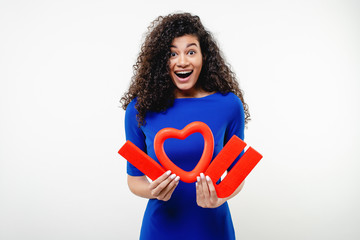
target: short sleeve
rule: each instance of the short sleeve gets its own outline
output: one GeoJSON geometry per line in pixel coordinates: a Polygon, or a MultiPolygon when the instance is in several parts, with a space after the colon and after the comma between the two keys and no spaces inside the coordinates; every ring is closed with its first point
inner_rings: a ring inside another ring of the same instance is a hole
{"type": "MultiPolygon", "coordinates": [[[[232,136],[235,135],[244,141],[245,116],[243,105],[240,99],[235,95],[233,95],[233,97],[228,105],[231,108],[229,109],[231,113],[229,119],[229,123],[226,130],[225,137],[225,144],[229,141],[232,136]]],[[[228,171],[233,167],[243,154],[244,152],[243,150],[242,152],[229,168],[228,171]]]]}
{"type": "MultiPolygon", "coordinates": [[[[125,128],[126,140],[129,140],[143,151],[146,152],[145,136],[143,132],[139,126],[136,118],[137,112],[135,108],[136,100],[133,100],[127,107],[125,115],[125,128]]],[[[144,174],[130,163],[128,161],[127,164],[127,173],[132,176],[143,176],[144,174]]]]}

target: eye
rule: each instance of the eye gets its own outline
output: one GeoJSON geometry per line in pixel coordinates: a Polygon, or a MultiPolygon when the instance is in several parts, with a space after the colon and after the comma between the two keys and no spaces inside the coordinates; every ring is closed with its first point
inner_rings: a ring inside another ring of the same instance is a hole
{"type": "Polygon", "coordinates": [[[196,52],[192,50],[191,50],[187,53],[190,55],[194,55],[196,52]]]}
{"type": "Polygon", "coordinates": [[[177,54],[175,52],[171,52],[170,55],[170,57],[175,57],[177,54]]]}

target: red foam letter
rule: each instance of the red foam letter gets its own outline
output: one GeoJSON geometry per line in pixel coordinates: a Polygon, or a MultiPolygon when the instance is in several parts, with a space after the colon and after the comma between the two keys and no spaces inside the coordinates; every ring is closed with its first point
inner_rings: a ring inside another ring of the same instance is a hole
{"type": "Polygon", "coordinates": [[[146,154],[134,144],[132,142],[128,141],[127,141],[118,152],[118,153],[126,159],[143,173],[153,180],[157,179],[161,175],[166,172],[165,171],[158,163],[146,154]]]}
{"type": "Polygon", "coordinates": [[[210,165],[205,174],[209,176],[212,180],[215,186],[216,191],[218,197],[223,198],[230,196],[244,180],[256,165],[261,159],[262,155],[250,147],[243,155],[229,172],[223,180],[218,184],[215,183],[227,169],[234,161],[238,155],[242,152],[246,145],[241,139],[234,135],[215,158],[210,165]]]}

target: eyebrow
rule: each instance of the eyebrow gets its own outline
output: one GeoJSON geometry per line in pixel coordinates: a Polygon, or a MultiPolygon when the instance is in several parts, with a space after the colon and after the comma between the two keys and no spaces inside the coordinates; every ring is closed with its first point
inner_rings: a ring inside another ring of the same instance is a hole
{"type": "MultiPolygon", "coordinates": [[[[189,46],[194,46],[198,47],[196,43],[191,43],[187,45],[186,48],[191,47],[189,46]]],[[[178,48],[176,46],[172,45],[170,45],[170,48],[178,48]]]]}

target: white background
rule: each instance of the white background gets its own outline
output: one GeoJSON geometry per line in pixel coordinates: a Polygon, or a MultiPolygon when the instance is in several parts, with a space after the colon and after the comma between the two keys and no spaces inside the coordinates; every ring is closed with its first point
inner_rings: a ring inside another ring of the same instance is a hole
{"type": "Polygon", "coordinates": [[[237,238],[249,240],[360,239],[360,204],[360,127],[360,5],[358,1],[284,1],[257,0],[253,1],[130,1],[126,3],[119,1],[9,1],[0,0],[0,235],[0,240],[20,239],[52,240],[61,239],[137,239],[146,201],[131,194],[127,188],[125,162],[116,152],[124,142],[124,111],[120,108],[119,99],[128,87],[132,71],[146,28],[157,16],[179,11],[187,11],[200,16],[205,26],[213,33],[225,55],[238,77],[253,118],[246,132],[246,142],[263,154],[264,158],[249,176],[242,192],[230,202],[237,238]]]}

